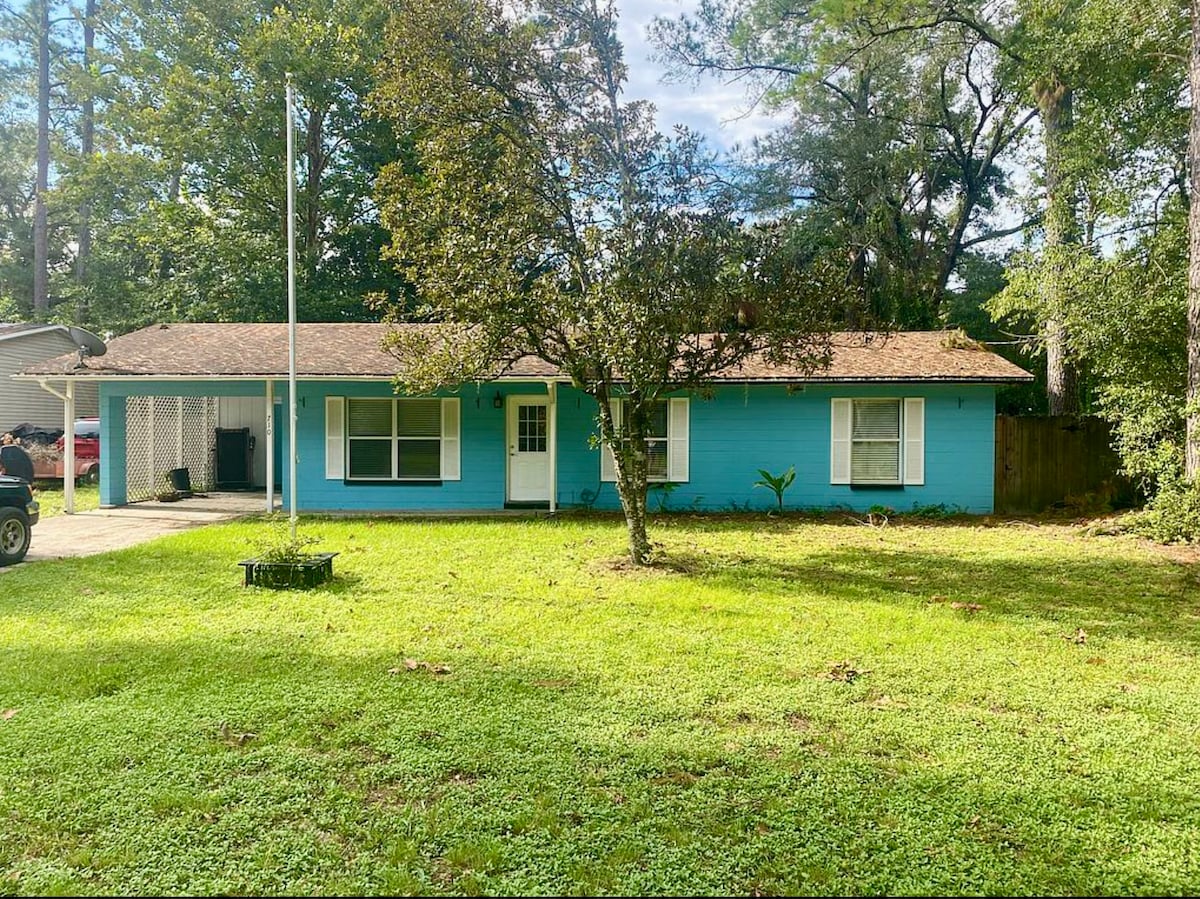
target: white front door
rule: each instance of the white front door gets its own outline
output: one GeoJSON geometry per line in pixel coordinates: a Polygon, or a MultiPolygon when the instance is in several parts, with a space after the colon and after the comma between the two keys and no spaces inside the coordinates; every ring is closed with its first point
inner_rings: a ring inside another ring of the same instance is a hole
{"type": "Polygon", "coordinates": [[[548,409],[548,397],[510,396],[506,399],[507,413],[508,479],[508,500],[515,502],[548,502],[550,498],[550,467],[548,409]]]}

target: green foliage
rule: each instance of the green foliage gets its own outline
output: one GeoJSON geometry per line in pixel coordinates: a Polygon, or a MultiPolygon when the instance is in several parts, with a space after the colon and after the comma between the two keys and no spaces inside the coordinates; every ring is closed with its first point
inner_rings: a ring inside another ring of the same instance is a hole
{"type": "MultiPolygon", "coordinates": [[[[374,84],[377,47],[390,5],[382,1],[305,0],[280,6],[255,0],[216,0],[202,5],[171,0],[134,0],[97,5],[97,48],[87,69],[81,64],[79,10],[56,9],[54,31],[55,116],[52,143],[55,176],[50,197],[52,317],[118,333],[161,320],[278,320],[284,316],[285,192],[284,77],[292,70],[297,90],[297,164],[298,308],[302,320],[356,320],[375,317],[363,302],[371,294],[402,303],[408,287],[381,252],[387,238],[371,195],[378,168],[402,155],[403,145],[386,124],[368,116],[366,98],[374,84]],[[95,104],[95,149],[89,157],[81,154],[82,103],[90,98],[95,104]],[[92,240],[87,260],[78,259],[77,230],[86,207],[92,240]]],[[[23,108],[31,100],[27,30],[17,29],[0,44],[17,75],[0,79],[0,294],[16,297],[23,316],[29,316],[31,129],[23,108]]]]}
{"type": "Polygon", "coordinates": [[[1143,510],[1123,517],[1122,523],[1131,531],[1161,543],[1200,543],[1200,486],[1179,480],[1167,484],[1160,489],[1143,510]]]}
{"type": "Polygon", "coordinates": [[[961,264],[974,247],[987,247],[994,227],[990,219],[1009,190],[1003,164],[1025,132],[1029,119],[1022,96],[1007,86],[995,43],[1005,41],[1012,20],[974,2],[955,9],[954,17],[942,17],[939,3],[882,4],[715,0],[686,15],[656,20],[651,33],[667,62],[682,76],[709,75],[748,81],[748,94],[789,115],[786,124],[759,142],[751,181],[760,208],[792,211],[798,231],[811,240],[824,240],[846,260],[845,277],[861,292],[875,320],[901,327],[935,327],[947,321],[946,297],[953,284],[971,273],[961,264]]]}
{"type": "Polygon", "coordinates": [[[784,510],[784,495],[787,489],[794,483],[796,475],[795,466],[790,466],[787,470],[779,475],[774,475],[766,470],[758,469],[761,479],[754,483],[753,487],[761,487],[771,490],[777,498],[778,510],[781,515],[784,510]]]}
{"type": "Polygon", "coordinates": [[[674,482],[655,482],[648,486],[649,493],[653,495],[656,502],[658,512],[663,513],[667,511],[671,499],[671,495],[680,485],[674,482]]]}
{"type": "Polygon", "coordinates": [[[312,557],[310,548],[320,543],[320,538],[313,535],[291,534],[289,523],[285,520],[270,520],[263,525],[265,532],[257,536],[252,543],[254,556],[258,562],[283,564],[300,562],[312,557]]]}
{"type": "Polygon", "coordinates": [[[374,96],[375,108],[413,141],[413,156],[383,169],[377,195],[393,239],[389,251],[418,291],[417,311],[393,310],[394,319],[442,322],[442,330],[395,328],[389,343],[399,362],[398,384],[413,393],[489,377],[511,360],[529,353],[556,364],[597,401],[601,438],[614,452],[618,490],[629,523],[631,558],[646,561],[647,435],[667,393],[707,386],[715,372],[734,367],[751,356],[817,370],[829,358],[828,332],[844,318],[844,284],[827,260],[782,227],[741,222],[725,177],[697,137],[683,128],[664,136],[645,102],[621,102],[626,72],[612,7],[576,0],[546,0],[522,18],[498,0],[416,0],[398,13],[388,31],[383,81],[374,96]],[[610,402],[623,399],[623,417],[614,420],[610,402]]]}
{"type": "MultiPolygon", "coordinates": [[[[1139,234],[1103,258],[1083,251],[1062,258],[1061,278],[1072,296],[1087,297],[1088,302],[1073,304],[1066,314],[1074,354],[1085,362],[1092,373],[1093,409],[1112,424],[1116,449],[1126,473],[1151,495],[1163,484],[1171,484],[1182,476],[1187,359],[1186,298],[1187,241],[1186,214],[1176,204],[1169,204],[1156,228],[1139,234]]],[[[1011,284],[1002,297],[1037,291],[1038,277],[1023,266],[1010,270],[1011,284]]]]}
{"type": "Polygon", "coordinates": [[[1083,539],[1061,528],[949,526],[868,528],[834,521],[678,519],[660,530],[664,556],[678,567],[647,574],[614,568],[625,538],[613,517],[581,516],[559,521],[304,520],[304,529],[338,550],[341,581],[282,602],[278,594],[243,590],[233,558],[263,527],[248,521],[197,530],[101,557],[25,564],[0,575],[0,782],[10,785],[0,796],[0,873],[5,893],[597,895],[985,894],[1180,895],[1200,881],[1200,824],[1189,799],[1200,792],[1193,730],[1200,715],[1200,622],[1194,616],[1194,573],[1138,541],[1083,539]]]}

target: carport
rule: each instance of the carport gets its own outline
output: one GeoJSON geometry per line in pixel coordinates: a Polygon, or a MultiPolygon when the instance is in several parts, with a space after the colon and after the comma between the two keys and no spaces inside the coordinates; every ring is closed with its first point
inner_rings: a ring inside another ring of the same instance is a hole
{"type": "MultiPolygon", "coordinates": [[[[242,326],[256,332],[250,345],[191,341],[187,325],[163,325],[113,340],[106,355],[81,358],[71,353],[26,368],[16,379],[35,381],[62,401],[64,421],[71,427],[75,416],[74,401],[80,384],[98,385],[100,428],[100,508],[112,508],[153,500],[170,488],[169,472],[186,468],[193,490],[210,491],[223,488],[222,459],[217,452],[218,441],[227,446],[230,432],[243,439],[247,450],[241,489],[264,491],[259,507],[268,512],[276,508],[275,494],[285,477],[286,427],[277,442],[276,423],[286,421],[281,405],[287,398],[286,367],[273,357],[287,352],[278,325],[242,326]],[[178,352],[180,338],[195,350],[189,358],[178,352]],[[167,353],[161,345],[173,338],[177,341],[167,353]]],[[[65,480],[65,512],[74,513],[74,483],[65,480]]],[[[73,443],[67,440],[67,466],[73,462],[73,443]]]]}

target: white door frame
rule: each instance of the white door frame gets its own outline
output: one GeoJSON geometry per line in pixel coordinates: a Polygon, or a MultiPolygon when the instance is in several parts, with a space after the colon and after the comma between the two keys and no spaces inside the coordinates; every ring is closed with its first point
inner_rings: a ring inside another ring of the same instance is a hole
{"type": "Polygon", "coordinates": [[[551,431],[551,417],[555,411],[550,397],[546,394],[538,395],[510,394],[505,397],[505,440],[506,502],[552,502],[554,473],[554,449],[551,431]],[[518,409],[519,405],[539,405],[547,408],[547,434],[545,496],[514,498],[512,494],[513,459],[517,445],[518,409]]]}

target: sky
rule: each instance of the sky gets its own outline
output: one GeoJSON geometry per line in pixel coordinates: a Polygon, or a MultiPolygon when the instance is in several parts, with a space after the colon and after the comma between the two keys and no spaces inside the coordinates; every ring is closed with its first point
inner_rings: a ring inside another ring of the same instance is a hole
{"type": "Polygon", "coordinates": [[[697,0],[616,0],[620,15],[618,31],[624,46],[629,75],[625,94],[627,99],[644,99],[652,101],[656,106],[659,129],[667,133],[677,123],[684,124],[706,136],[714,148],[727,150],[738,144],[745,145],[755,137],[771,131],[776,121],[759,110],[748,110],[744,86],[737,84],[725,84],[707,75],[698,83],[664,83],[665,67],[651,58],[655,48],[646,39],[647,27],[656,16],[671,17],[693,10],[698,4],[697,0]]]}

